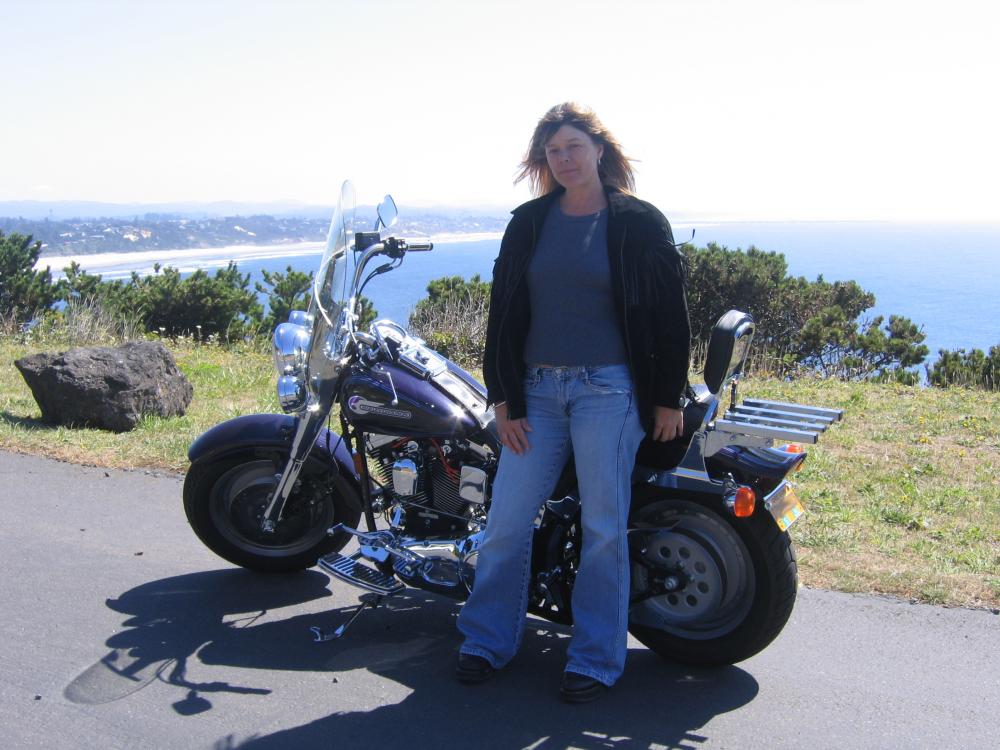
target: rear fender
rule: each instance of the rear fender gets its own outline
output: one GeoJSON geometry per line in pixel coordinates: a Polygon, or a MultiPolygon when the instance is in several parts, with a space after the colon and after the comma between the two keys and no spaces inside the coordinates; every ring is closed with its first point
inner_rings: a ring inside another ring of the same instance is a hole
{"type": "MultiPolygon", "coordinates": [[[[296,419],[288,415],[266,414],[255,414],[238,417],[216,425],[197,438],[189,447],[188,456],[191,463],[214,459],[229,454],[256,448],[290,450],[296,427],[296,419]]],[[[356,473],[353,457],[341,436],[323,427],[316,439],[310,454],[328,464],[332,470],[337,471],[357,492],[357,498],[362,496],[360,477],[356,473]]]]}
{"type": "MultiPolygon", "coordinates": [[[[718,491],[701,491],[678,487],[661,487],[645,483],[633,484],[632,498],[629,517],[630,526],[643,509],[652,504],[665,500],[681,500],[697,504],[725,518],[729,523],[750,533],[752,526],[748,518],[737,518],[727,506],[722,484],[718,483],[715,488],[704,487],[718,491]]],[[[767,488],[766,495],[762,487],[757,488],[757,499],[752,517],[769,517],[783,533],[803,514],[804,509],[792,486],[787,482],[782,480],[767,488]]]]}
{"type": "Polygon", "coordinates": [[[710,487],[706,484],[706,489],[718,491],[699,491],[691,488],[675,487],[662,487],[644,483],[633,484],[629,518],[630,522],[642,509],[651,504],[664,500],[682,500],[699,504],[709,510],[723,515],[729,515],[725,505],[721,482],[717,487],[710,487]]]}

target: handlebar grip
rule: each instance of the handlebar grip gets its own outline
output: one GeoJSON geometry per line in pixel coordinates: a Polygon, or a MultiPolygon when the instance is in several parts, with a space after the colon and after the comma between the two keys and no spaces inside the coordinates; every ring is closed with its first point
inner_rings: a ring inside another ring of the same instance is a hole
{"type": "Polygon", "coordinates": [[[406,248],[407,252],[418,251],[431,251],[433,248],[433,243],[429,242],[409,242],[408,240],[406,248]]]}

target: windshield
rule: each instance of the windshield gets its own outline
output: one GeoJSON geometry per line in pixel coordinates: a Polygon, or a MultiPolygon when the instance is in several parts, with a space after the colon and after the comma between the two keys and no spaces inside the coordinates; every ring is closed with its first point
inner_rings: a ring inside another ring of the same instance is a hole
{"type": "Polygon", "coordinates": [[[337,205],[332,218],[328,233],[326,249],[314,280],[313,291],[314,304],[329,326],[333,327],[339,319],[350,295],[348,265],[354,265],[348,259],[355,208],[355,191],[352,183],[348,180],[343,183],[337,205]]]}

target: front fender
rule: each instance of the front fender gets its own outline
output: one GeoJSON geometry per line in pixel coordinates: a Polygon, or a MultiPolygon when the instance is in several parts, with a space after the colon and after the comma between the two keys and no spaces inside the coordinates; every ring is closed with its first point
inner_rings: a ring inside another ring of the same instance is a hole
{"type": "MultiPolygon", "coordinates": [[[[214,426],[197,438],[190,446],[188,452],[189,460],[193,463],[226,454],[256,447],[279,448],[290,450],[296,427],[296,419],[290,415],[267,414],[253,414],[235,418],[214,426]]],[[[315,441],[310,454],[328,462],[362,497],[360,478],[356,472],[353,457],[341,436],[323,427],[315,441]]]]}

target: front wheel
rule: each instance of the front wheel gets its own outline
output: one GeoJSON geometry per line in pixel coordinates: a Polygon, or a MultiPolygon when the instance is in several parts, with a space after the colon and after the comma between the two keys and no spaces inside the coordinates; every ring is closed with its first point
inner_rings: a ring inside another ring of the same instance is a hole
{"type": "Polygon", "coordinates": [[[699,665],[729,664],[742,661],[762,650],[778,635],[790,616],[797,589],[797,568],[795,554],[789,538],[762,508],[750,518],[740,519],[714,512],[702,504],[681,500],[661,500],[642,508],[633,520],[630,542],[632,562],[632,599],[630,609],[630,632],[647,647],[670,660],[699,665]]]}
{"type": "Polygon", "coordinates": [[[287,453],[263,456],[251,451],[194,463],[187,473],[184,486],[184,507],[190,525],[202,542],[221,557],[240,566],[261,572],[294,572],[313,566],[319,557],[342,548],[350,537],[343,533],[330,537],[326,532],[331,525],[342,522],[349,526],[357,526],[360,503],[354,490],[344,479],[319,460],[311,459],[307,461],[286,503],[281,520],[273,532],[261,531],[261,519],[287,460],[287,453]]]}

